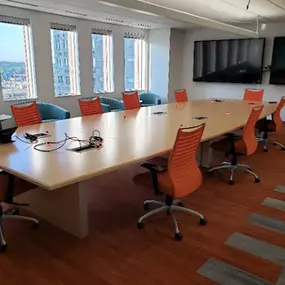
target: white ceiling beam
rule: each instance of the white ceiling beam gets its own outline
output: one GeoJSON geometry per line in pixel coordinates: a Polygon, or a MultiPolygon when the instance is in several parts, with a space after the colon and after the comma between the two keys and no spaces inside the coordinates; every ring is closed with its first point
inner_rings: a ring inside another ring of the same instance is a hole
{"type": "Polygon", "coordinates": [[[254,38],[258,38],[259,34],[255,31],[250,30],[217,21],[195,15],[189,13],[174,9],[169,8],[159,5],[147,2],[131,0],[103,0],[99,1],[102,4],[106,3],[106,5],[110,4],[113,6],[117,6],[124,7],[128,9],[150,13],[174,20],[191,24],[195,24],[204,27],[221,30],[227,32],[233,33],[241,36],[254,38]]]}

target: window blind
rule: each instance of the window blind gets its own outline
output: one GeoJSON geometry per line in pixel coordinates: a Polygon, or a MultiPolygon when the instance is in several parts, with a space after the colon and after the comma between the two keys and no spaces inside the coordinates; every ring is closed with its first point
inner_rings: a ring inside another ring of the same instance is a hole
{"type": "Polygon", "coordinates": [[[65,31],[76,31],[76,26],[71,25],[67,25],[55,23],[51,23],[51,29],[53,29],[65,31]]]}
{"type": "Polygon", "coordinates": [[[92,34],[103,35],[111,35],[112,33],[112,31],[111,30],[97,29],[92,29],[92,34]]]}
{"type": "Polygon", "coordinates": [[[141,33],[134,33],[126,32],[124,35],[125,38],[136,39],[144,39],[145,35],[141,33]]]}
{"type": "Polygon", "coordinates": [[[27,19],[16,18],[12,17],[2,16],[0,14],[0,21],[1,23],[14,24],[19,25],[23,25],[25,26],[30,25],[30,21],[27,19]]]}

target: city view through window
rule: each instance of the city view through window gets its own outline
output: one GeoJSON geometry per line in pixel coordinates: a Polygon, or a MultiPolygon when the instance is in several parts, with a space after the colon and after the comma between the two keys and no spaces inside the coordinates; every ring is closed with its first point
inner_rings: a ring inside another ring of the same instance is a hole
{"type": "Polygon", "coordinates": [[[0,36],[1,40],[0,49],[0,65],[1,83],[3,99],[5,101],[29,98],[33,98],[36,96],[33,84],[34,80],[32,72],[30,42],[29,27],[24,25],[3,23],[0,22],[0,36]]]}
{"type": "MultiPolygon", "coordinates": [[[[36,98],[36,88],[34,72],[34,65],[31,41],[30,28],[28,24],[0,22],[0,74],[2,94],[4,101],[36,98]]],[[[55,96],[74,95],[80,95],[79,60],[78,51],[77,34],[74,26],[71,27],[75,30],[66,30],[59,28],[51,28],[51,41],[53,73],[55,96]]],[[[113,45],[113,39],[111,31],[104,31],[102,32],[92,32],[92,39],[93,79],[93,92],[97,93],[114,92],[114,87],[113,45]]],[[[143,90],[145,87],[145,43],[143,39],[139,38],[130,38],[125,35],[124,42],[124,80],[125,90],[143,90]]]]}
{"type": "Polygon", "coordinates": [[[55,94],[56,96],[71,95],[80,95],[79,70],[79,63],[77,41],[76,31],[70,31],[55,29],[51,29],[51,37],[52,55],[53,71],[55,94]]]}
{"type": "Polygon", "coordinates": [[[141,90],[145,89],[145,44],[144,39],[124,37],[124,46],[125,78],[125,90],[141,90]]]}

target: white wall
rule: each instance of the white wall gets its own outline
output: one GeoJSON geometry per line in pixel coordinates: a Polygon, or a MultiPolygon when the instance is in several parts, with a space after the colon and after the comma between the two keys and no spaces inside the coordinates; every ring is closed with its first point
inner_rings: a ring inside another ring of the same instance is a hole
{"type": "MultiPolygon", "coordinates": [[[[183,60],[183,69],[181,73],[182,81],[181,88],[186,88],[189,97],[194,99],[211,98],[233,98],[242,99],[245,88],[261,88],[265,90],[264,99],[266,101],[279,101],[281,97],[285,95],[285,86],[281,86],[269,85],[269,80],[270,72],[264,72],[263,77],[262,84],[258,85],[250,84],[240,84],[218,83],[203,83],[193,82],[193,63],[194,41],[204,40],[237,38],[236,35],[215,30],[209,29],[195,29],[197,30],[188,31],[186,35],[185,42],[183,60]]],[[[264,57],[264,65],[270,65],[271,61],[273,46],[273,41],[275,36],[285,36],[284,23],[276,23],[272,24],[266,24],[265,28],[260,31],[262,37],[266,37],[266,43],[264,57]]],[[[282,118],[285,122],[285,111],[283,108],[282,118]]],[[[250,28],[255,29],[255,26],[250,28]]]]}
{"type": "Polygon", "coordinates": [[[170,40],[170,55],[169,78],[169,83],[168,92],[169,90],[168,101],[170,102],[174,102],[175,100],[174,95],[174,91],[180,89],[182,85],[183,87],[181,72],[182,74],[183,68],[183,55],[184,45],[186,34],[187,34],[185,30],[175,29],[171,29],[170,40]]]}
{"type": "MultiPolygon", "coordinates": [[[[79,51],[80,71],[81,97],[93,96],[92,57],[91,28],[111,29],[113,31],[114,59],[114,82],[115,89],[113,93],[109,93],[108,96],[121,98],[121,93],[124,89],[124,32],[143,32],[147,36],[147,32],[143,30],[127,27],[111,25],[87,20],[66,17],[50,14],[27,10],[9,7],[0,5],[0,14],[5,16],[20,17],[18,18],[30,19],[33,37],[37,90],[38,100],[53,103],[69,110],[72,116],[80,116],[78,101],[79,96],[58,97],[54,97],[54,91],[52,67],[52,60],[50,36],[50,22],[73,25],[77,26],[79,51]]],[[[10,114],[10,104],[14,102],[4,102],[0,93],[0,113],[10,114]]],[[[2,125],[5,127],[5,123],[2,125]]]]}
{"type": "Polygon", "coordinates": [[[158,29],[150,30],[149,35],[149,58],[150,56],[149,70],[150,80],[149,85],[150,91],[158,95],[161,99],[164,104],[168,101],[168,95],[169,73],[169,66],[170,34],[170,29],[168,28],[166,29],[158,29]]]}

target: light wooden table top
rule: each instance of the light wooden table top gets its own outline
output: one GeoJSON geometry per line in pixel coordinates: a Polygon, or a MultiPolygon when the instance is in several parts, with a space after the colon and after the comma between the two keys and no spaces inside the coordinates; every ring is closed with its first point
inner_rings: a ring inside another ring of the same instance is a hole
{"type": "MultiPolygon", "coordinates": [[[[14,144],[0,145],[0,168],[8,172],[38,185],[48,190],[52,190],[91,178],[91,177],[105,173],[130,164],[136,163],[155,156],[166,153],[172,149],[178,128],[182,125],[184,127],[191,126],[206,122],[206,126],[202,140],[205,141],[233,130],[245,124],[253,106],[243,101],[212,102],[207,100],[182,103],[176,103],[142,108],[134,110],[107,113],[100,115],[82,117],[19,128],[16,134],[21,137],[24,132],[37,133],[48,131],[51,137],[40,139],[40,142],[55,140],[61,140],[65,138],[65,132],[70,136],[76,136],[81,139],[88,139],[94,129],[99,130],[104,140],[102,148],[76,153],[65,150],[79,145],[75,142],[69,142],[62,148],[54,152],[47,153],[36,151],[33,147],[18,140],[14,144]],[[197,116],[207,116],[207,120],[193,120],[197,116]],[[161,115],[155,115],[154,112],[166,112],[161,115]]],[[[264,108],[261,117],[265,117],[275,111],[277,104],[264,103],[264,108]]],[[[45,146],[48,148],[53,146],[45,146]]]]}

